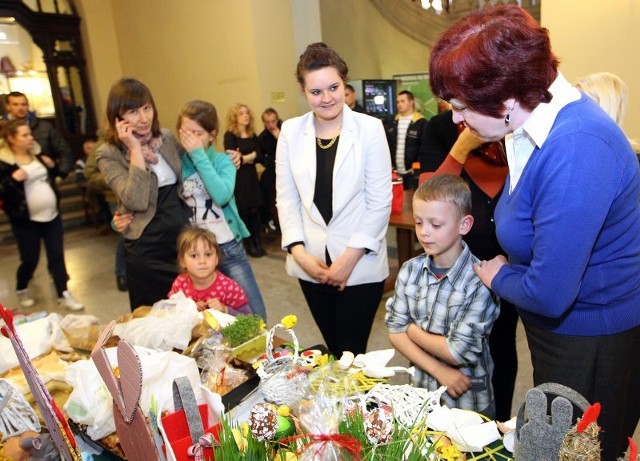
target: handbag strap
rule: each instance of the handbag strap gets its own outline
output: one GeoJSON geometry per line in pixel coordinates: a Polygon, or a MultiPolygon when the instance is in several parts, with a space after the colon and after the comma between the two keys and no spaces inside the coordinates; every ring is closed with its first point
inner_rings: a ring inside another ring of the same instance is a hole
{"type": "Polygon", "coordinates": [[[189,379],[185,376],[177,378],[173,380],[173,398],[175,411],[184,410],[187,423],[193,444],[197,443],[200,437],[204,435],[204,430],[200,414],[194,393],[189,379]]]}

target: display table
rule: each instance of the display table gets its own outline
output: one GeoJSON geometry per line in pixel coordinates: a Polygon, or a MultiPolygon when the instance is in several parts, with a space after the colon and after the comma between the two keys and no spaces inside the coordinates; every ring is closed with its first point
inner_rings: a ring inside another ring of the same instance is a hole
{"type": "Polygon", "coordinates": [[[396,240],[398,267],[390,267],[390,275],[385,284],[385,292],[393,290],[398,271],[406,261],[416,256],[416,249],[417,239],[415,233],[415,223],[413,215],[412,206],[413,190],[408,190],[404,192],[402,213],[390,214],[389,226],[394,227],[396,232],[396,240]]]}

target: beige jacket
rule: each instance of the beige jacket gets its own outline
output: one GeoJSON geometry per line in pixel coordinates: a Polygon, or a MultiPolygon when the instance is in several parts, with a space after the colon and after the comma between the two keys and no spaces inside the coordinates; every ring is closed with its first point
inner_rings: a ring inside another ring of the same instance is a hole
{"type": "MultiPolygon", "coordinates": [[[[122,213],[133,213],[136,217],[123,233],[125,238],[135,240],[140,237],[149,223],[155,215],[158,195],[158,184],[157,177],[149,169],[143,170],[136,167],[131,167],[129,153],[110,143],[103,143],[96,150],[98,166],[108,185],[115,194],[118,201],[118,210],[122,213]]],[[[168,130],[162,129],[162,143],[159,152],[168,163],[176,174],[178,182],[178,193],[182,195],[181,162],[180,157],[183,149],[173,135],[168,130]]]]}

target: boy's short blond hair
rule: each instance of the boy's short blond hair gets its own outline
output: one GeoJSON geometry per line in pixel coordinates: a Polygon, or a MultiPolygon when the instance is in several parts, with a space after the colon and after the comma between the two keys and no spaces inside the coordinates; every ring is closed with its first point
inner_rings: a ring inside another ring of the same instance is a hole
{"type": "Polygon", "coordinates": [[[178,236],[177,243],[178,265],[181,271],[185,272],[184,255],[192,249],[199,241],[203,241],[208,248],[214,250],[218,258],[218,264],[220,263],[221,259],[220,249],[215,236],[210,230],[196,226],[189,226],[184,228],[178,236]]]}
{"type": "Polygon", "coordinates": [[[472,211],[472,198],[470,188],[466,181],[457,175],[449,174],[438,174],[424,182],[418,187],[414,194],[413,199],[427,202],[436,201],[448,202],[454,204],[458,211],[460,216],[470,215],[472,211]]]}

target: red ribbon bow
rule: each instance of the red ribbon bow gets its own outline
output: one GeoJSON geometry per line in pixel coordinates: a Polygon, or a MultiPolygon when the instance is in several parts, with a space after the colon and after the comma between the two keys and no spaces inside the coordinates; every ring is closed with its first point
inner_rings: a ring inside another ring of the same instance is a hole
{"type": "Polygon", "coordinates": [[[204,450],[207,448],[211,448],[214,444],[214,437],[212,433],[207,433],[201,436],[196,444],[190,446],[187,451],[187,455],[190,457],[195,457],[195,461],[204,461],[204,450]]]}
{"type": "Polygon", "coordinates": [[[345,434],[303,434],[301,435],[287,437],[280,440],[281,443],[286,443],[300,439],[309,439],[309,442],[296,452],[298,456],[312,445],[320,444],[321,445],[315,448],[315,456],[322,451],[327,443],[334,443],[342,447],[352,456],[358,456],[362,450],[362,446],[359,440],[355,439],[353,436],[345,434]]]}

